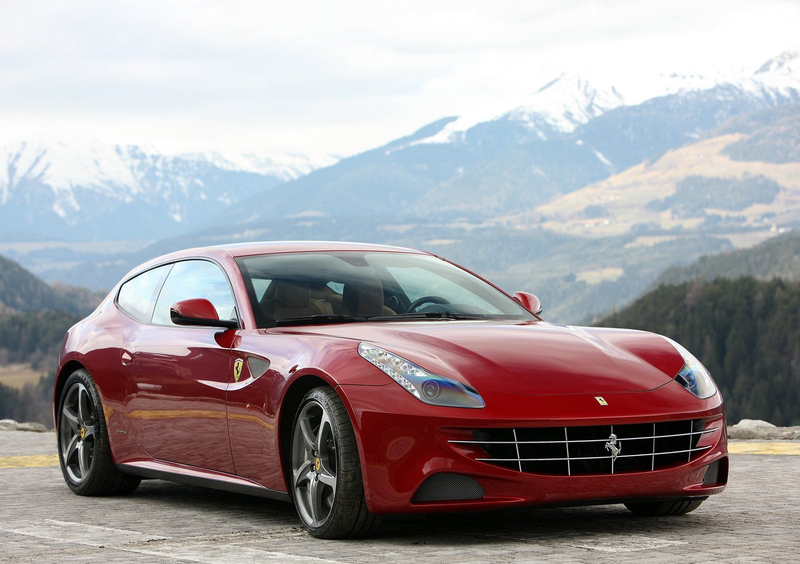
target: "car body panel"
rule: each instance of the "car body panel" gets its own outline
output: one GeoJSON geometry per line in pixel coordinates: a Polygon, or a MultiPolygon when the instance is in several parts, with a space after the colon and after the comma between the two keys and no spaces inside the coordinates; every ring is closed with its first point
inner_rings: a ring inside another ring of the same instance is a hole
{"type": "MultiPolygon", "coordinates": [[[[426,478],[438,472],[462,473],[475,477],[488,493],[483,479],[493,479],[495,484],[512,484],[500,491],[513,491],[515,487],[537,488],[536,498],[543,503],[561,503],[576,493],[570,489],[557,495],[571,481],[563,477],[520,473],[474,461],[475,455],[466,449],[448,444],[446,440],[468,438],[462,430],[482,428],[587,426],[612,421],[617,424],[647,423],[664,421],[722,417],[722,402],[718,394],[706,400],[699,400],[695,410],[685,412],[687,390],[674,381],[654,390],[645,392],[606,394],[602,396],[608,405],[601,405],[592,394],[524,396],[494,391],[482,392],[487,408],[469,411],[457,408],[439,408],[434,411],[408,394],[387,401],[391,388],[377,395],[371,387],[342,385],[341,392],[351,409],[354,424],[361,433],[369,507],[373,512],[403,512],[424,511],[429,505],[419,507],[410,503],[413,494],[426,478]]],[[[698,479],[695,474],[726,453],[726,435],[723,427],[711,437],[715,447],[686,466],[669,471],[626,473],[626,477],[642,474],[644,480],[657,473],[664,478],[660,491],[655,487],[647,490],[654,496],[685,496],[684,488],[691,487],[695,493],[704,491],[717,492],[712,487],[702,487],[702,471],[698,479]]],[[[631,495],[629,484],[615,476],[598,476],[591,478],[605,482],[602,497],[592,496],[585,499],[609,499],[631,495]]],[[[498,494],[498,499],[469,502],[478,505],[488,504],[493,507],[523,503],[527,496],[498,494]]],[[[458,504],[448,504],[448,510],[454,510],[458,504]]],[[[585,476],[572,476],[576,480],[585,476]]]]}
{"type": "Polygon", "coordinates": [[[555,325],[541,322],[501,322],[473,321],[451,322],[438,320],[429,322],[394,322],[320,326],[302,329],[304,334],[313,334],[370,342],[400,355],[434,373],[457,378],[482,390],[488,389],[525,394],[610,393],[624,391],[634,392],[654,389],[670,381],[683,365],[683,361],[668,342],[653,334],[639,332],[636,339],[619,338],[620,332],[555,325]]]}
{"type": "Polygon", "coordinates": [[[446,319],[293,326],[258,329],[236,257],[269,253],[349,251],[426,254],[416,250],[352,243],[284,242],[191,249],[155,258],[131,271],[92,314],[71,328],[65,337],[54,395],[55,410],[63,380],[78,366],[86,367],[98,386],[114,458],[119,467],[147,477],[164,477],[288,500],[285,429],[293,423],[294,412],[284,406],[297,384],[310,381],[329,384],[340,395],[354,426],[368,506],[373,513],[462,510],[530,504],[661,498],[702,497],[722,491],[725,483],[702,484],[705,471],[713,462],[727,459],[723,403],[719,393],[701,401],[673,379],[684,363],[680,354],[662,337],[641,331],[569,327],[533,320],[452,321],[446,319]],[[702,436],[709,448],[685,463],[670,468],[619,475],[557,476],[522,473],[477,460],[476,449],[450,443],[479,428],[550,427],[662,422],[692,419],[719,423],[719,430],[702,436]],[[122,283],[151,267],[199,257],[218,264],[228,276],[239,314],[240,329],[158,326],[137,322],[122,311],[114,300],[122,283]],[[430,406],[417,399],[357,353],[362,340],[404,357],[427,371],[473,386],[486,402],[483,409],[430,406]],[[487,494],[480,499],[418,504],[411,499],[424,480],[440,472],[463,473],[477,480],[487,494]]]}
{"type": "Polygon", "coordinates": [[[216,471],[235,474],[233,460],[229,446],[226,401],[228,383],[232,380],[230,348],[220,346],[215,338],[216,330],[203,327],[163,327],[141,324],[125,341],[120,355],[128,355],[129,361],[121,362],[120,377],[129,386],[125,412],[129,421],[128,428],[135,428],[137,440],[145,453],[155,459],[201,467],[216,471]]]}

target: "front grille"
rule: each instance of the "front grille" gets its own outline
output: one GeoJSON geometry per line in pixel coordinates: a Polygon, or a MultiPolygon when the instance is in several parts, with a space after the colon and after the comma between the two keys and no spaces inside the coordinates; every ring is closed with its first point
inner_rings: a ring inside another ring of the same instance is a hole
{"type": "Polygon", "coordinates": [[[551,475],[580,475],[651,471],[687,462],[711,446],[697,446],[701,435],[716,431],[720,427],[705,429],[704,419],[641,424],[535,428],[481,429],[473,430],[474,440],[449,440],[452,444],[479,445],[489,457],[477,456],[476,460],[522,472],[551,475]],[[614,456],[614,446],[618,450],[614,456]]]}

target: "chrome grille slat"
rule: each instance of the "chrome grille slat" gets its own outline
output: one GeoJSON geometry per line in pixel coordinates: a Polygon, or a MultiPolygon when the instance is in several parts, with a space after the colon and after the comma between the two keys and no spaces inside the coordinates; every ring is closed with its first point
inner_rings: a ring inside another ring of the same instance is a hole
{"type": "Polygon", "coordinates": [[[519,471],[522,472],[522,467],[521,456],[519,450],[519,445],[517,441],[516,429],[514,429],[513,432],[514,439],[516,447],[517,457],[519,467],[519,471]]]}
{"type": "MultiPolygon", "coordinates": [[[[691,435],[699,435],[711,433],[720,429],[720,427],[716,427],[700,431],[695,431],[691,433],[685,433],[665,435],[654,435],[635,437],[626,437],[626,440],[642,440],[681,437],[691,435]]],[[[492,441],[493,444],[516,444],[520,445],[529,444],[562,444],[568,441],[560,440],[554,441],[492,441]]],[[[450,440],[447,442],[455,444],[480,444],[486,441],[470,440],[450,440]]],[[[574,440],[570,442],[588,443],[589,442],[607,442],[609,438],[597,439],[574,440]]]]}
{"type": "MultiPolygon", "coordinates": [[[[583,457],[561,458],[537,458],[515,459],[477,458],[474,460],[483,461],[506,462],[538,462],[561,461],[592,460],[597,460],[610,459],[610,456],[602,456],[600,457],[583,457]]],[[[644,454],[618,455],[618,458],[650,458],[655,456],[681,454],[699,452],[709,449],[711,446],[692,448],[691,450],[682,450],[651,454],[651,453],[644,454]]]]}
{"type": "Polygon", "coordinates": [[[656,445],[655,440],[656,430],[656,426],[654,422],[653,427],[652,436],[653,434],[652,443],[652,447],[653,455],[651,459],[651,471],[654,471],[655,467],[655,459],[656,445]]]}
{"type": "Polygon", "coordinates": [[[484,462],[527,473],[570,476],[581,475],[655,471],[661,468],[690,462],[693,458],[712,446],[697,446],[702,436],[719,431],[721,425],[705,428],[705,420],[670,421],[641,424],[613,424],[578,427],[556,427],[488,429],[473,429],[474,440],[450,439],[449,444],[480,447],[474,456],[476,461],[484,462]]]}

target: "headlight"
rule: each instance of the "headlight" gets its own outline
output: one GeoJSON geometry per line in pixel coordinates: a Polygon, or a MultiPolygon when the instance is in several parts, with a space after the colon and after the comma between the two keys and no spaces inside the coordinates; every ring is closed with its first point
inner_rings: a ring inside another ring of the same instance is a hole
{"type": "Polygon", "coordinates": [[[716,393],[717,389],[709,373],[699,360],[695,357],[686,349],[676,342],[666,337],[663,337],[670,342],[681,355],[684,361],[684,365],[675,378],[678,381],[690,392],[698,398],[703,399],[713,396],[716,393]]]}
{"type": "Polygon", "coordinates": [[[358,348],[359,354],[366,360],[380,369],[411,394],[422,402],[438,406],[472,408],[483,408],[485,404],[480,395],[473,389],[457,381],[433,374],[397,355],[374,345],[362,342],[358,348]]]}

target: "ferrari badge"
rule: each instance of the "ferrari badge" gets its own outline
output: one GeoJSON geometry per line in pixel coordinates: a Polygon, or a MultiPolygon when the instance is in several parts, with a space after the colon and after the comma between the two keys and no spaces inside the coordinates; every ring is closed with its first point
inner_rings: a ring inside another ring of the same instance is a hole
{"type": "Polygon", "coordinates": [[[243,359],[236,359],[234,363],[233,370],[234,378],[237,383],[241,377],[243,366],[243,359]]]}

